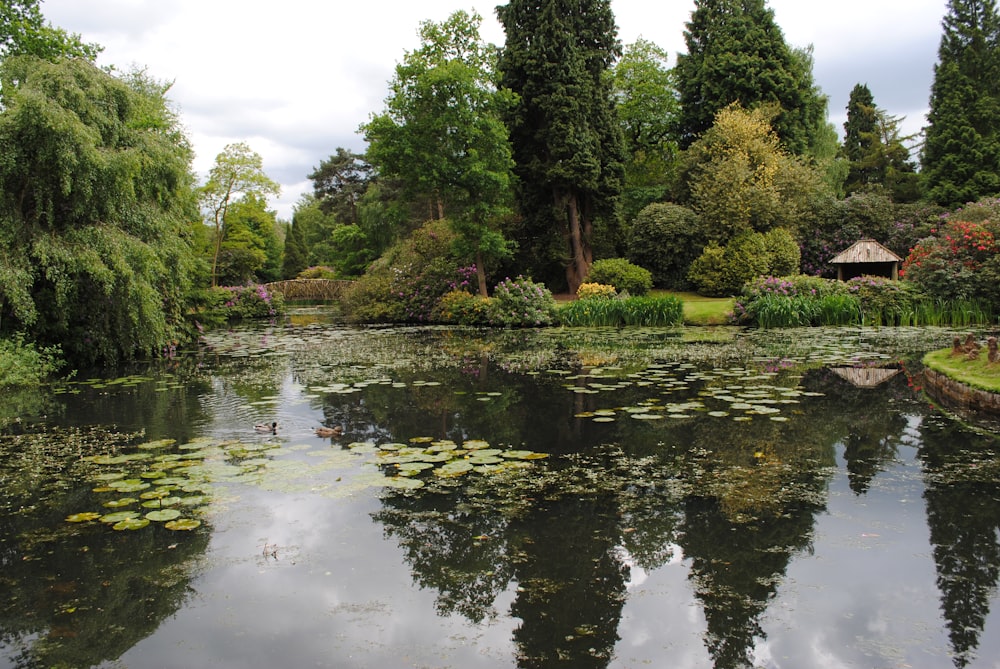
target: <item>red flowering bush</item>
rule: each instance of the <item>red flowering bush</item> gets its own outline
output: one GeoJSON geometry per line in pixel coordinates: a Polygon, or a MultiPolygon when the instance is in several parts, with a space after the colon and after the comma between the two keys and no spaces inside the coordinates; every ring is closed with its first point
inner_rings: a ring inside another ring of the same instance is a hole
{"type": "Polygon", "coordinates": [[[971,222],[963,220],[950,220],[931,230],[931,235],[919,241],[910,252],[900,274],[933,297],[945,299],[984,299],[993,303],[1000,301],[1000,286],[997,282],[1000,277],[1000,224],[987,220],[980,222],[971,222]]]}

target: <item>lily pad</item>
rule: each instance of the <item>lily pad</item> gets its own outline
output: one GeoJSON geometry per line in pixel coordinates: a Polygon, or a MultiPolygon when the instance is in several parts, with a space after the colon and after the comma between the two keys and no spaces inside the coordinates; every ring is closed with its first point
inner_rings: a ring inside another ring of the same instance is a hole
{"type": "Polygon", "coordinates": [[[133,511],[123,511],[119,512],[111,513],[100,517],[101,522],[112,524],[125,520],[133,519],[138,517],[140,513],[133,511]]]}
{"type": "Polygon", "coordinates": [[[159,510],[153,511],[145,514],[145,518],[150,521],[161,522],[175,520],[181,516],[181,512],[175,509],[163,509],[159,510]]]}
{"type": "Polygon", "coordinates": [[[129,530],[137,530],[147,526],[151,522],[145,518],[128,518],[113,524],[113,529],[118,531],[129,530]]]}
{"type": "Polygon", "coordinates": [[[439,477],[446,478],[461,476],[473,470],[473,465],[469,462],[465,460],[459,460],[457,461],[449,462],[434,470],[434,474],[439,477]]]}
{"type": "Polygon", "coordinates": [[[185,518],[181,518],[164,523],[164,527],[167,529],[177,531],[187,531],[195,529],[201,525],[201,521],[195,519],[185,518]]]}
{"type": "Polygon", "coordinates": [[[80,513],[76,513],[68,516],[64,519],[68,522],[74,523],[87,522],[101,518],[101,514],[96,512],[84,512],[80,513]]]}
{"type": "Polygon", "coordinates": [[[106,502],[102,505],[108,508],[119,508],[135,504],[138,500],[130,497],[126,497],[106,502]]]}

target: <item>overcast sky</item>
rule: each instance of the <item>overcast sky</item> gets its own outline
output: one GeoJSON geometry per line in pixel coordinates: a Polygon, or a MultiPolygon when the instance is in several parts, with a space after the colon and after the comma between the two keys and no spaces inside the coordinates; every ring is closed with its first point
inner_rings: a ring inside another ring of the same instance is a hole
{"type": "MultiPolygon", "coordinates": [[[[312,187],[306,175],[340,146],[360,152],[365,148],[357,127],[383,108],[388,82],[405,51],[419,47],[417,32],[421,20],[443,21],[455,10],[478,11],[484,18],[482,37],[499,45],[505,38],[493,11],[500,0],[335,0],[323,2],[308,0],[42,0],[42,12],[51,23],[106,47],[98,64],[127,68],[133,64],[146,67],[154,78],[175,82],[170,93],[196,151],[194,167],[202,179],[225,144],[243,140],[263,156],[265,171],[283,185],[282,195],[271,202],[283,219],[290,219],[295,202],[312,187]]],[[[905,116],[904,131],[917,132],[924,122],[946,0],[842,0],[832,3],[798,0],[769,0],[790,46],[814,46],[816,81],[830,99],[830,119],[841,133],[848,96],[855,83],[868,83],[878,106],[897,116],[905,116]]],[[[621,40],[625,45],[643,36],[675,55],[684,51],[683,32],[695,0],[612,0],[621,40]]]]}

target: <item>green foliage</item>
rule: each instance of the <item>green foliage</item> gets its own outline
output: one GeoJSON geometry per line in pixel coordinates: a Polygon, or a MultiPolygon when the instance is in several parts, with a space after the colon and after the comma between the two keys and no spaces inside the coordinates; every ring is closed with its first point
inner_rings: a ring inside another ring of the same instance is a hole
{"type": "Polygon", "coordinates": [[[313,183],[315,199],[325,213],[332,214],[339,223],[359,225],[358,205],[372,179],[373,167],[363,156],[338,146],[335,154],[324,160],[320,164],[308,177],[313,183]]]}
{"type": "Polygon", "coordinates": [[[713,125],[717,112],[736,102],[751,110],[762,104],[777,104],[780,109],[775,121],[775,128],[782,145],[794,155],[805,154],[821,143],[816,136],[825,133],[827,99],[813,83],[811,54],[790,49],[764,0],[697,0],[684,34],[687,50],[678,56],[676,69],[681,108],[678,133],[682,147],[688,147],[713,125]]]}
{"type": "Polygon", "coordinates": [[[558,0],[512,0],[496,9],[507,38],[499,61],[501,85],[519,97],[506,116],[518,180],[517,205],[523,225],[515,239],[520,244],[520,266],[530,268],[536,276],[556,277],[552,265],[558,258],[570,291],[575,291],[589,270],[594,240],[603,236],[614,241],[620,223],[615,209],[622,185],[625,150],[608,67],[622,54],[609,0],[584,0],[568,5],[558,0]]]}
{"type": "Polygon", "coordinates": [[[567,326],[593,327],[598,326],[675,326],[683,323],[683,304],[679,297],[673,296],[661,296],[655,297],[643,296],[606,299],[579,299],[561,308],[558,313],[560,323],[567,326]]]}
{"type": "Polygon", "coordinates": [[[587,280],[592,283],[599,283],[613,285],[618,292],[639,296],[644,295],[652,288],[652,276],[649,271],[630,262],[623,258],[600,259],[593,263],[587,276],[587,280]]]}
{"type": "Polygon", "coordinates": [[[913,248],[903,265],[902,275],[933,297],[948,300],[985,300],[1000,308],[1000,292],[994,280],[997,273],[997,258],[1000,253],[1000,221],[987,220],[977,223],[962,220],[961,214],[953,214],[946,222],[930,231],[931,235],[923,239],[913,248]]]}
{"type": "Polygon", "coordinates": [[[91,62],[95,61],[103,47],[94,43],[84,43],[77,34],[55,27],[44,19],[39,7],[40,0],[0,0],[0,61],[9,56],[27,55],[52,61],[61,58],[81,58],[91,62]]]}
{"type": "Polygon", "coordinates": [[[332,280],[338,278],[337,270],[331,267],[325,266],[313,266],[304,269],[294,278],[301,279],[321,279],[332,280]]]}
{"type": "MultiPolygon", "coordinates": [[[[280,193],[280,185],[268,177],[264,171],[262,157],[243,142],[228,144],[216,157],[214,166],[210,169],[208,180],[198,191],[199,201],[206,215],[206,219],[214,228],[214,246],[212,260],[212,286],[218,285],[220,255],[229,231],[228,227],[232,222],[229,217],[231,206],[240,198],[262,211],[266,204],[266,196],[280,193]]],[[[228,248],[235,258],[229,260],[228,265],[239,273],[245,273],[259,256],[251,240],[240,236],[228,248]]]]}
{"type": "Polygon", "coordinates": [[[691,209],[671,203],[654,203],[641,210],[629,230],[628,247],[628,261],[648,269],[652,275],[654,285],[672,289],[688,289],[687,274],[691,264],[698,256],[708,241],[699,216],[691,209]]]}
{"type": "Polygon", "coordinates": [[[536,283],[521,275],[514,279],[506,278],[497,284],[487,306],[489,323],[494,326],[503,327],[539,327],[554,324],[556,317],[556,305],[551,293],[544,285],[536,283]]]}
{"type": "Polygon", "coordinates": [[[60,348],[57,346],[40,348],[25,339],[23,335],[19,334],[9,339],[0,339],[0,388],[7,388],[37,385],[56,372],[62,365],[60,348]]]}
{"type": "Polygon", "coordinates": [[[776,227],[784,227],[790,230],[809,230],[814,220],[814,202],[826,192],[821,176],[802,159],[790,155],[781,148],[778,136],[771,127],[771,120],[777,109],[772,106],[764,106],[748,111],[735,104],[719,111],[712,126],[685,153],[685,170],[691,208],[699,214],[707,236],[723,245],[735,236],[752,231],[763,232],[776,227]]]}
{"type": "Polygon", "coordinates": [[[282,266],[281,279],[290,279],[295,277],[309,265],[308,251],[305,244],[305,237],[304,224],[295,220],[295,216],[293,213],[293,220],[287,229],[282,260],[282,266]]]}
{"type": "Polygon", "coordinates": [[[673,177],[678,157],[678,147],[673,135],[680,109],[677,98],[674,71],[668,67],[669,55],[665,50],[642,38],[626,46],[622,56],[613,68],[614,92],[617,99],[617,113],[621,123],[625,144],[625,172],[622,199],[624,221],[632,221],[645,206],[663,198],[673,177]]]}
{"type": "Polygon", "coordinates": [[[944,300],[929,296],[912,285],[879,277],[859,277],[846,282],[801,275],[781,277],[762,277],[745,285],[734,307],[733,320],[736,324],[755,325],[763,328],[834,325],[898,326],[962,326],[994,322],[996,310],[981,300],[944,300]]]}
{"type": "Polygon", "coordinates": [[[435,320],[440,323],[467,325],[484,325],[489,323],[490,315],[489,298],[485,298],[479,295],[474,295],[466,290],[451,290],[443,295],[438,302],[435,311],[435,320]]]}
{"type": "Polygon", "coordinates": [[[393,246],[380,258],[371,264],[365,274],[359,279],[345,300],[349,318],[362,322],[433,322],[438,299],[455,286],[459,264],[453,253],[455,236],[448,221],[440,220],[429,222],[393,246]]]}
{"type": "Polygon", "coordinates": [[[724,247],[720,247],[715,241],[706,246],[701,256],[692,263],[689,273],[689,279],[696,287],[699,294],[710,296],[724,296],[737,294],[743,285],[758,276],[767,274],[770,262],[763,235],[756,233],[746,233],[737,237],[724,247]]]}
{"type": "Polygon", "coordinates": [[[941,206],[954,206],[1000,193],[1000,88],[997,83],[1000,72],[1000,21],[995,0],[949,0],[932,85],[926,132],[921,161],[927,196],[941,206]]]}
{"type": "Polygon", "coordinates": [[[801,253],[798,243],[788,230],[783,228],[776,228],[764,233],[762,239],[768,260],[768,273],[779,276],[798,274],[800,265],[801,253]]]}
{"type": "Polygon", "coordinates": [[[579,300],[607,299],[614,299],[617,295],[617,291],[613,285],[597,283],[582,283],[577,292],[577,296],[579,300]]]}
{"type": "Polygon", "coordinates": [[[495,47],[484,43],[479,36],[480,15],[457,11],[441,24],[428,21],[421,24],[421,48],[408,54],[397,67],[385,111],[361,127],[369,144],[368,159],[386,176],[399,179],[410,197],[424,201],[440,218],[449,217],[456,231],[460,254],[474,257],[481,272],[480,289],[485,292],[485,265],[510,256],[510,249],[499,228],[499,221],[509,212],[510,182],[513,165],[507,132],[500,115],[514,102],[509,92],[494,86],[495,47]]]}
{"type": "Polygon", "coordinates": [[[52,63],[28,57],[7,57],[0,67],[0,245],[6,250],[0,263],[0,303],[4,311],[3,330],[29,332],[40,347],[61,344],[68,361],[75,366],[111,362],[154,354],[184,333],[184,302],[193,270],[190,248],[183,235],[192,216],[190,147],[166,98],[167,87],[137,71],[118,79],[79,59],[52,63]]]}

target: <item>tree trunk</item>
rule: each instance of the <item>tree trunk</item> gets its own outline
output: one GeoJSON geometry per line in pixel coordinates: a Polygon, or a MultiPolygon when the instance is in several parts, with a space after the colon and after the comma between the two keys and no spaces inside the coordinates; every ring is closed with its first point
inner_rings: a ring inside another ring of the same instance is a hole
{"type": "Polygon", "coordinates": [[[477,279],[478,279],[479,294],[483,297],[488,297],[488,293],[483,258],[481,251],[477,251],[476,256],[477,279]]]}
{"type": "Polygon", "coordinates": [[[592,255],[590,248],[588,230],[590,225],[581,220],[578,200],[575,194],[570,194],[567,200],[567,222],[569,230],[569,240],[571,257],[567,272],[567,280],[570,292],[575,294],[588,273],[590,264],[589,259],[592,255]]]}

